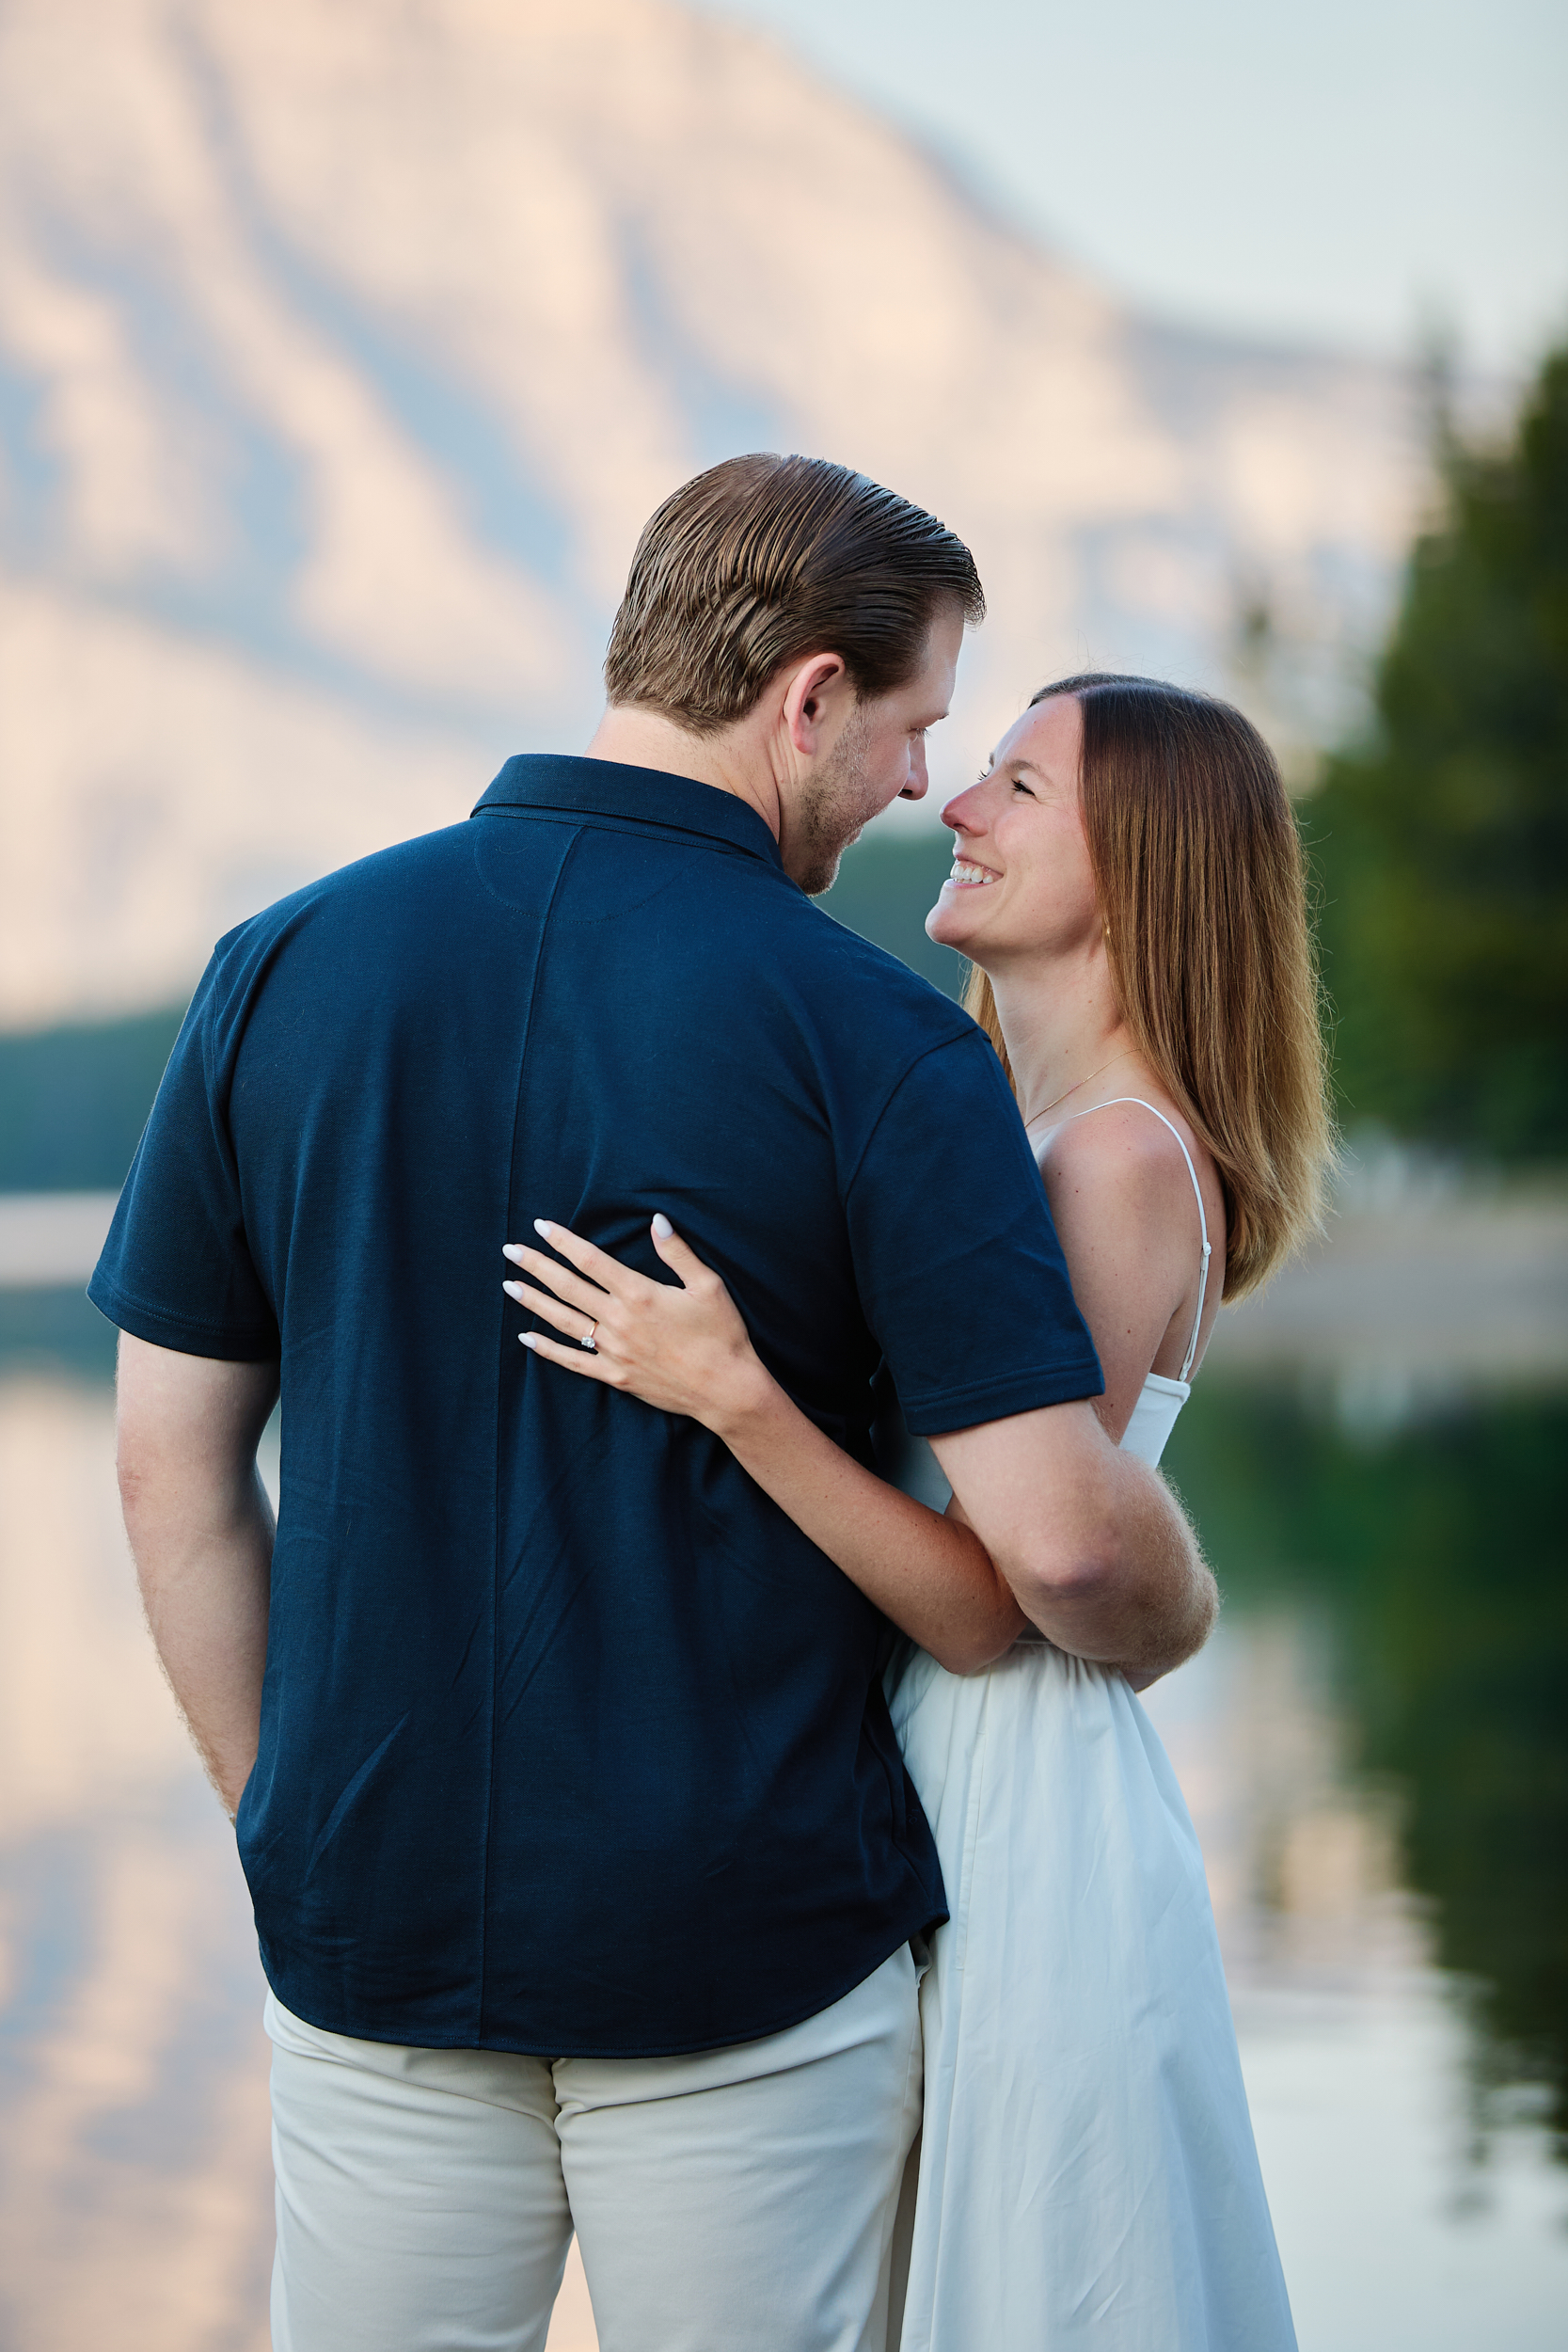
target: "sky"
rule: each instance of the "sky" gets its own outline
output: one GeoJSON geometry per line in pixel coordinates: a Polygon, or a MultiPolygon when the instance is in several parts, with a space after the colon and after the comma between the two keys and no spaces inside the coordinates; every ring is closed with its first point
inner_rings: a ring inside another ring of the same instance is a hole
{"type": "Polygon", "coordinates": [[[1390,354],[1410,353],[1441,333],[1482,370],[1522,373],[1568,330],[1568,8],[1558,0],[699,0],[707,11],[768,26],[843,85],[925,136],[1003,212],[1145,307],[1196,325],[1390,354]]]}

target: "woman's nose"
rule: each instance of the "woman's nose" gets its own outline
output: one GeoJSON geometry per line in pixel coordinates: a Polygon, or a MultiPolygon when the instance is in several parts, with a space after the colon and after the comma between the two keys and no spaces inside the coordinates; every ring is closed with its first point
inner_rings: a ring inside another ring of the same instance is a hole
{"type": "Polygon", "coordinates": [[[940,813],[940,821],[951,830],[967,834],[976,833],[982,829],[982,818],[975,803],[978,787],[971,786],[946,803],[940,813]]]}

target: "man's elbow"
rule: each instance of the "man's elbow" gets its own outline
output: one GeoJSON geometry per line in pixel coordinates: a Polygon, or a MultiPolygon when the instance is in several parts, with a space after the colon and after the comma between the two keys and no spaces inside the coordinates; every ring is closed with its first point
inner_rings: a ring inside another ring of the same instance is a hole
{"type": "Polygon", "coordinates": [[[128,1527],[155,1504],[159,1486],[155,1457],[145,1445],[121,1431],[117,1448],[116,1470],[122,1513],[128,1527]]]}
{"type": "Polygon", "coordinates": [[[1111,1599],[1124,1580],[1125,1562],[1117,1526],[1108,1516],[1102,1522],[1081,1525],[1069,1533],[1040,1530],[1007,1565],[1008,1581],[1023,1613],[1038,1623],[1039,1613],[1089,1608],[1111,1599]]]}
{"type": "Polygon", "coordinates": [[[182,1463],[177,1453],[147,1433],[122,1430],[117,1446],[116,1469],[122,1518],[135,1557],[165,1551],[172,1536],[185,1532],[192,1521],[213,1517],[214,1499],[209,1490],[211,1482],[200,1475],[206,1465],[182,1463]]]}
{"type": "Polygon", "coordinates": [[[1081,1524],[1070,1537],[1044,1535],[1032,1542],[1025,1556],[1009,1565],[1009,1581],[1023,1613],[1060,1645],[1123,1667],[1141,1687],[1173,1670],[1201,1648],[1213,1629],[1219,1613],[1219,1589],[1189,1534],[1183,1542],[1154,1547],[1130,1546],[1114,1514],[1081,1524]]]}
{"type": "Polygon", "coordinates": [[[1192,1659],[1206,1643],[1217,1623],[1221,1603],[1217,1584],[1207,1565],[1199,1562],[1186,1592],[1163,1616],[1150,1615],[1135,1629],[1135,1637],[1126,1645],[1128,1653],[1119,1662],[1133,1689],[1141,1692],[1192,1659]]]}

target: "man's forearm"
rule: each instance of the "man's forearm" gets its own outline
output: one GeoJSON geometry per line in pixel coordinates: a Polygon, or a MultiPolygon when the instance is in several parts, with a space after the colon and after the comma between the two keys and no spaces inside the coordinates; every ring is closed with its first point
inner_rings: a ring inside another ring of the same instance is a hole
{"type": "Polygon", "coordinates": [[[1132,1456],[1117,1453],[1109,1467],[1103,1527],[1100,1541],[1075,1560],[1060,1561],[1027,1551],[1011,1563],[998,1559],[1025,1613],[1058,1647],[1098,1662],[1118,1666],[1142,1689],[1190,1658],[1207,1640],[1219,1612],[1218,1589],[1181,1508],[1161,1476],[1132,1456]]]}
{"type": "Polygon", "coordinates": [[[126,1517],[144,1607],[160,1662],[212,1781],[231,1819],[256,1757],[266,1647],[274,1522],[270,1503],[254,1468],[239,1492],[183,1496],[178,1513],[126,1490],[126,1517]]]}
{"type": "Polygon", "coordinates": [[[934,1448],[970,1522],[1027,1617],[1059,1647],[1100,1663],[1119,1666],[1140,1686],[1169,1671],[1203,1645],[1217,1614],[1218,1594],[1180,1508],[1160,1475],[1109,1440],[1089,1402],[1080,1400],[933,1438],[934,1448]]]}
{"type": "Polygon", "coordinates": [[[161,1662],[214,1786],[232,1816],[257,1754],[275,1522],[256,1465],[257,1443],[278,1390],[277,1365],[187,1357],[122,1333],[118,1374],[119,1473],[123,1508],[146,1613],[161,1662]]]}

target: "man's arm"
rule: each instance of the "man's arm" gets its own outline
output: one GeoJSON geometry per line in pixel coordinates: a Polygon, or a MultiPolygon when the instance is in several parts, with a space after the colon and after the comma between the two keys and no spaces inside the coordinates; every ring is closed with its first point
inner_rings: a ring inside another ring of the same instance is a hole
{"type": "Polygon", "coordinates": [[[1160,1475],[1113,1444],[1087,1401],[1047,1407],[932,1438],[931,1444],[962,1510],[1027,1617],[1058,1647],[1085,1658],[1121,1668],[1142,1688],[1191,1657],[1209,1636],[1218,1612],[1218,1592],[1184,1516],[1160,1475]]]}
{"type": "Polygon", "coordinates": [[[176,1353],[121,1333],[118,1375],[118,1459],[121,1500],[146,1614],[161,1663],[214,1786],[232,1819],[257,1755],[275,1520],[257,1469],[256,1447],[278,1391],[277,1363],[230,1362],[176,1353]]]}

